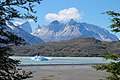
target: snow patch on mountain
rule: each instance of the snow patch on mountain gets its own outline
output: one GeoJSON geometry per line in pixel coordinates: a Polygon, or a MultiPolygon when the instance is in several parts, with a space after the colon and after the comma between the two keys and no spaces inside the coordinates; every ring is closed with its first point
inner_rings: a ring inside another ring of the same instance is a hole
{"type": "Polygon", "coordinates": [[[59,22],[59,21],[56,20],[52,22],[47,26],[41,26],[37,28],[39,29],[35,29],[37,30],[32,34],[34,35],[41,38],[42,39],[46,42],[53,41],[57,41],[70,39],[74,38],[83,37],[92,37],[102,41],[118,41],[118,38],[114,35],[110,33],[110,32],[105,29],[98,26],[86,23],[79,23],[72,19],[70,21],[64,24],[59,22]]]}
{"type": "Polygon", "coordinates": [[[19,26],[19,27],[29,33],[32,33],[32,29],[29,22],[28,21],[20,25],[19,26]]]}
{"type": "MultiPolygon", "coordinates": [[[[22,24],[20,28],[20,26],[15,26],[12,22],[8,22],[7,21],[6,26],[2,26],[0,27],[5,28],[4,32],[7,31],[14,33],[13,34],[18,36],[25,40],[27,44],[36,44],[44,42],[43,41],[43,40],[36,36],[31,35],[30,33],[25,31],[25,30],[21,28],[22,26],[22,24]]],[[[6,37],[5,36],[1,36],[0,38],[2,38],[6,39],[6,37]]],[[[26,26],[27,26],[27,25],[26,24],[26,26]]]]}

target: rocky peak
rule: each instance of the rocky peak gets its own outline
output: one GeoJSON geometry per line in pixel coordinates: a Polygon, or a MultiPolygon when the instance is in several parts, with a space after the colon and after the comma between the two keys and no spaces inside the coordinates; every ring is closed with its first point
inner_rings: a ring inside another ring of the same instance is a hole
{"type": "Polygon", "coordinates": [[[30,23],[28,21],[18,26],[27,32],[30,33],[32,33],[32,29],[30,23]]]}
{"type": "Polygon", "coordinates": [[[51,24],[57,24],[61,23],[57,20],[53,20],[55,21],[51,22],[51,24]]]}
{"type": "Polygon", "coordinates": [[[47,26],[49,29],[50,30],[56,32],[60,30],[62,28],[63,24],[56,20],[52,22],[47,26]]]}
{"type": "Polygon", "coordinates": [[[67,23],[70,25],[76,25],[78,23],[73,19],[72,19],[67,23]]]}

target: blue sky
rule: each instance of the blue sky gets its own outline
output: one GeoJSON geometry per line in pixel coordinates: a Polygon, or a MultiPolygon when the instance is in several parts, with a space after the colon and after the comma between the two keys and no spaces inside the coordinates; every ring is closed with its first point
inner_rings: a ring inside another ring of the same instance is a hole
{"type": "MultiPolygon", "coordinates": [[[[37,14],[36,14],[38,17],[38,24],[41,25],[45,24],[46,26],[49,22],[50,24],[50,20],[46,20],[45,16],[48,14],[54,13],[52,14],[57,14],[57,16],[59,16],[58,14],[61,10],[70,9],[68,8],[73,8],[77,10],[78,10],[78,12],[80,15],[80,19],[75,19],[79,22],[85,22],[96,25],[100,26],[104,28],[105,28],[110,31],[111,30],[107,27],[110,25],[109,17],[106,15],[100,14],[106,11],[111,10],[119,12],[120,10],[120,0],[43,0],[40,5],[36,5],[35,9],[37,12],[37,14]]],[[[33,27],[33,31],[36,27],[37,29],[37,24],[36,26],[34,22],[31,22],[31,26],[33,27]]],[[[120,38],[120,33],[115,33],[117,34],[113,33],[116,35],[120,38]]],[[[64,20],[63,21],[64,23],[64,20]]]]}

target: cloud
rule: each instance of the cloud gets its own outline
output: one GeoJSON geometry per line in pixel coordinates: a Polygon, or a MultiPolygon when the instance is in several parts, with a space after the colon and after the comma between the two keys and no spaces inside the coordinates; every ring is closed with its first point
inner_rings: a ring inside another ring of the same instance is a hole
{"type": "Polygon", "coordinates": [[[46,21],[51,21],[55,20],[62,21],[66,21],[72,19],[79,20],[81,17],[80,13],[77,11],[79,10],[73,7],[71,8],[61,10],[57,13],[48,13],[45,17],[46,21]]]}

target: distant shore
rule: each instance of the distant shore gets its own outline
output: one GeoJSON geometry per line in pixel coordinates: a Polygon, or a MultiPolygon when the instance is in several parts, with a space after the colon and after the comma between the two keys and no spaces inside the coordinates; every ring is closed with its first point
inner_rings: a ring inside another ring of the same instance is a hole
{"type": "Polygon", "coordinates": [[[31,78],[26,79],[29,80],[98,80],[108,75],[109,74],[104,71],[97,71],[90,66],[92,65],[43,65],[39,66],[35,66],[37,67],[34,66],[34,68],[32,67],[28,67],[22,68],[27,71],[32,71],[33,73],[33,77],[31,78]]]}
{"type": "Polygon", "coordinates": [[[96,65],[98,64],[20,64],[17,66],[70,66],[74,65],[79,66],[86,65],[87,66],[96,65]]]}

